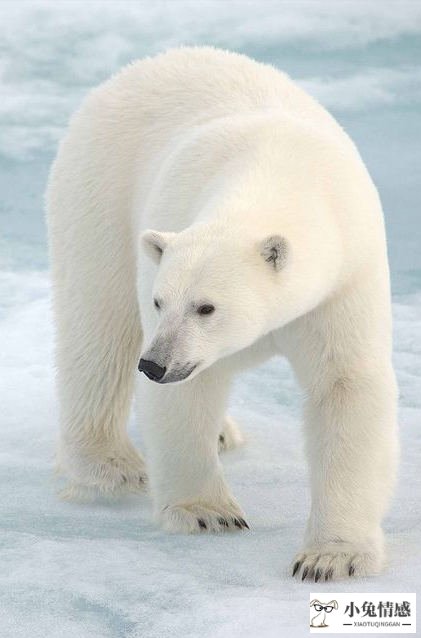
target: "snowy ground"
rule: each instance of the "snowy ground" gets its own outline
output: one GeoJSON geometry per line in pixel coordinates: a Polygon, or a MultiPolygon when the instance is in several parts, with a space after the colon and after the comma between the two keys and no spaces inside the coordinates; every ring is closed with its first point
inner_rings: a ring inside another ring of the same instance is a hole
{"type": "MultiPolygon", "coordinates": [[[[62,503],[57,498],[51,469],[57,422],[51,362],[52,337],[48,279],[45,273],[3,274],[0,295],[10,302],[1,319],[2,355],[0,365],[3,440],[0,458],[1,486],[0,506],[2,567],[0,581],[1,594],[0,621],[2,638],[94,638],[162,638],[170,636],[221,638],[244,635],[264,638],[307,635],[308,595],[316,585],[297,583],[288,574],[288,565],[299,544],[309,502],[300,431],[299,394],[286,363],[276,360],[240,378],[232,399],[232,414],[241,421],[250,441],[245,448],[225,456],[224,463],[229,481],[247,513],[252,532],[220,536],[176,536],[163,533],[150,522],[150,504],[147,497],[128,497],[116,503],[97,502],[88,506],[62,503]]],[[[401,388],[401,414],[402,460],[399,487],[386,524],[390,547],[390,562],[383,576],[369,580],[324,584],[321,591],[417,591],[421,580],[420,529],[419,507],[421,438],[419,429],[420,391],[421,294],[395,302],[396,353],[395,360],[401,388]]],[[[139,436],[132,426],[134,439],[139,443],[139,436]]]]}

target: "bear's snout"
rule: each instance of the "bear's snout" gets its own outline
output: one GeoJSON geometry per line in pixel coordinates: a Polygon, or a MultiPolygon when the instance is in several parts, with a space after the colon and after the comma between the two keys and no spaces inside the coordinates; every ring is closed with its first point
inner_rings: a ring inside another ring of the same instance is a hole
{"type": "Polygon", "coordinates": [[[153,361],[141,358],[139,362],[138,369],[139,371],[144,373],[148,378],[154,381],[160,381],[164,376],[166,372],[166,367],[163,367],[153,361]]]}

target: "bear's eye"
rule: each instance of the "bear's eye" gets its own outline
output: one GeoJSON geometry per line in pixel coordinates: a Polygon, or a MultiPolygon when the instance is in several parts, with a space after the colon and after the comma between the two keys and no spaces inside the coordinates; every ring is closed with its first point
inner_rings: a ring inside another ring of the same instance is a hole
{"type": "Polygon", "coordinates": [[[203,304],[205,305],[201,305],[197,310],[198,314],[203,315],[207,315],[211,314],[215,311],[215,307],[213,305],[209,304],[203,304]]]}
{"type": "Polygon", "coordinates": [[[153,301],[155,308],[160,309],[160,304],[158,300],[156,299],[153,300],[153,301]]]}

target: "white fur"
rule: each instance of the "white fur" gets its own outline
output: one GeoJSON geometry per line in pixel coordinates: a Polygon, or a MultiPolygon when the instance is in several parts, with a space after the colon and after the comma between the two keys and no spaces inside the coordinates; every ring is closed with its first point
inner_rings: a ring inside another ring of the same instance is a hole
{"type": "Polygon", "coordinates": [[[389,279],[382,211],[377,192],[352,142],[329,114],[278,70],[236,54],[207,47],[179,49],[132,64],[91,93],[73,118],[51,172],[47,200],[57,332],[57,360],[61,415],[60,469],[70,480],[69,496],[138,489],[145,484],[145,464],[126,436],[126,424],[135,378],[139,381],[138,411],[146,445],[150,486],[156,517],[167,530],[194,532],[242,528],[244,515],[226,484],[218,457],[218,436],[228,424],[230,445],[241,442],[241,433],[223,416],[233,374],[278,353],[288,357],[306,394],[305,428],[312,494],[312,506],[303,549],[294,562],[297,575],[323,578],[372,573],[380,569],[384,556],[381,522],[392,489],[396,462],[396,385],[391,363],[391,328],[389,279]],[[135,371],[139,357],[159,362],[175,382],[158,385],[135,371]],[[213,304],[216,312],[203,316],[196,311],[201,304],[213,304]],[[177,382],[191,365],[199,363],[187,379],[177,382]],[[162,304],[160,311],[154,307],[153,297],[162,304]]]}

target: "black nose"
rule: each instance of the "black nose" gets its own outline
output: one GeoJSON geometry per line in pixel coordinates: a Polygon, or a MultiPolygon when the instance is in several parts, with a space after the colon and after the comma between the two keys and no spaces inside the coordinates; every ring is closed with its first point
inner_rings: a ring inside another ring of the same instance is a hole
{"type": "Polygon", "coordinates": [[[166,367],[162,367],[156,363],[152,361],[141,358],[139,362],[138,369],[140,372],[144,372],[147,377],[152,380],[157,381],[162,379],[166,372],[166,367]]]}

